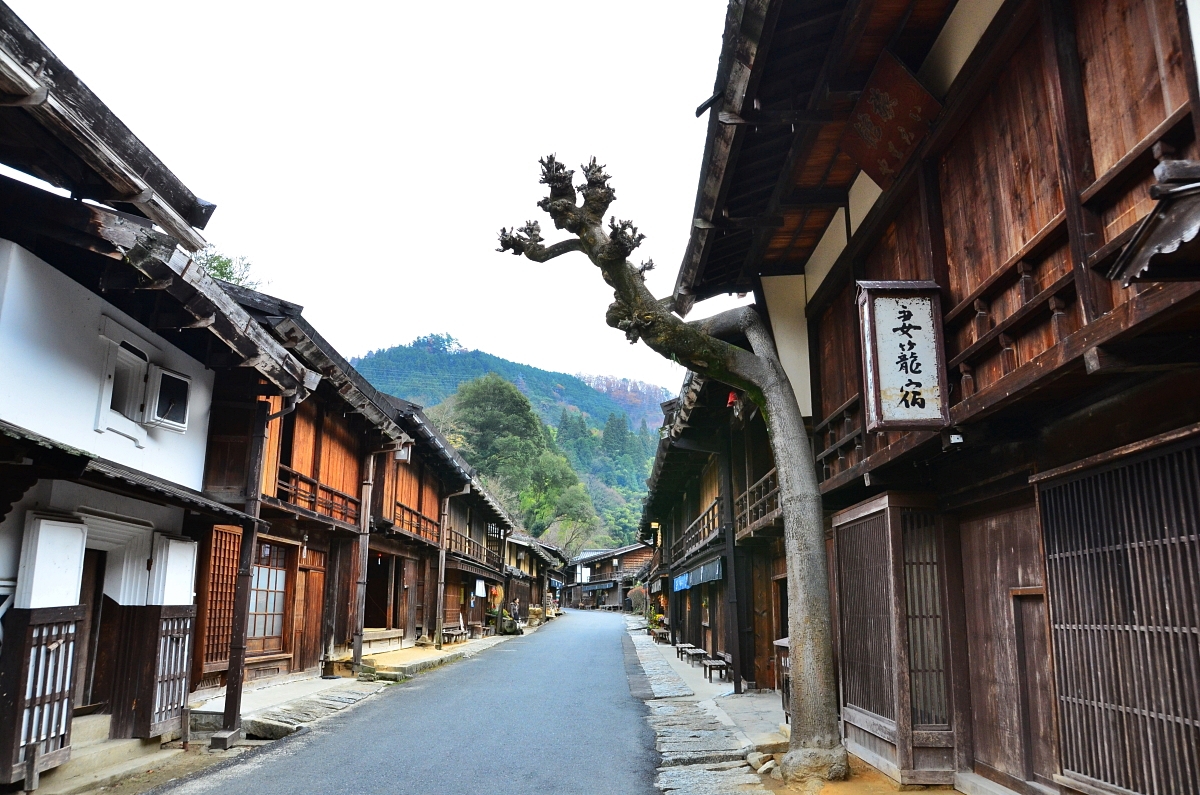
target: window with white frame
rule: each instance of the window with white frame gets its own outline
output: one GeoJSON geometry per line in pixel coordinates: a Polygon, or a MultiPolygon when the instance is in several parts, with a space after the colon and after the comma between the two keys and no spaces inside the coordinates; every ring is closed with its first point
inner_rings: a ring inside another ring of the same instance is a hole
{"type": "Polygon", "coordinates": [[[160,350],[110,318],[104,316],[99,333],[107,346],[105,366],[95,427],[97,433],[113,432],[131,439],[139,447],[144,447],[147,427],[152,427],[182,433],[187,430],[190,389],[190,378],[157,365],[152,361],[162,355],[160,350]]]}

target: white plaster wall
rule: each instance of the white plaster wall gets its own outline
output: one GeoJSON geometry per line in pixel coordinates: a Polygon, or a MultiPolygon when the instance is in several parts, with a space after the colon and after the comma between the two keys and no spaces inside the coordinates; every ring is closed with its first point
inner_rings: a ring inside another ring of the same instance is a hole
{"type": "Polygon", "coordinates": [[[806,298],[810,300],[831,269],[847,243],[845,211],[844,207],[836,212],[805,266],[806,298]]]}
{"type": "Polygon", "coordinates": [[[200,490],[214,374],[197,361],[113,306],[11,241],[0,240],[0,419],[124,465],[200,490]],[[145,447],[140,449],[128,438],[109,432],[96,432],[95,423],[102,384],[107,345],[98,334],[104,314],[160,349],[151,362],[192,377],[188,428],[184,434],[153,428],[147,429],[145,447]]]}
{"type": "MultiPolygon", "coordinates": [[[[1002,4],[1004,0],[964,0],[956,4],[917,75],[925,87],[936,97],[943,98],[1002,4]]],[[[1188,0],[1190,5],[1198,0],[1188,0]]]]}
{"type": "Polygon", "coordinates": [[[762,287],[772,328],[781,362],[795,393],[802,415],[806,417],[812,416],[811,386],[810,380],[808,327],[805,316],[807,297],[804,275],[762,277],[762,287]]]}
{"type": "Polygon", "coordinates": [[[144,604],[149,573],[146,567],[153,531],[177,535],[182,533],[184,509],[146,502],[81,484],[58,480],[43,480],[34,485],[0,522],[0,589],[9,581],[16,581],[27,512],[39,511],[76,517],[90,525],[85,547],[109,552],[104,592],[122,604],[144,604]],[[122,524],[129,525],[122,534],[114,534],[113,528],[122,524]]]}
{"type": "Polygon", "coordinates": [[[860,172],[848,192],[851,234],[855,233],[882,193],[882,189],[864,172],[860,172]]]}

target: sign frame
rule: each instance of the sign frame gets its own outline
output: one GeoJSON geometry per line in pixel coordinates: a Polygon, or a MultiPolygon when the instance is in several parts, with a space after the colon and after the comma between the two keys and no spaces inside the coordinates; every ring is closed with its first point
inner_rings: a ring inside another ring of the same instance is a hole
{"type": "Polygon", "coordinates": [[[935,281],[858,281],[857,309],[858,309],[863,372],[863,390],[864,428],[867,433],[894,431],[925,431],[940,430],[950,425],[949,397],[941,303],[941,289],[935,281]],[[933,331],[933,361],[924,363],[931,368],[924,371],[932,376],[936,372],[938,391],[940,399],[940,416],[924,419],[884,419],[881,392],[880,356],[876,346],[876,308],[875,301],[876,297],[921,299],[930,301],[933,331]]]}

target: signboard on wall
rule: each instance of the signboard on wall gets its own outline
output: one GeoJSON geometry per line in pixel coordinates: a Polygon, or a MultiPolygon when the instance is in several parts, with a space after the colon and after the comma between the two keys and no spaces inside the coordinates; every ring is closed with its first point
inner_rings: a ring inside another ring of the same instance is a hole
{"type": "Polygon", "coordinates": [[[886,191],[928,132],[932,121],[941,110],[941,105],[895,57],[884,51],[854,109],[840,145],[843,152],[850,156],[874,182],[886,191]]]}
{"type": "Polygon", "coordinates": [[[868,432],[907,430],[938,430],[949,424],[949,397],[947,387],[939,288],[936,283],[925,281],[859,281],[858,305],[863,356],[865,425],[868,432]]]}

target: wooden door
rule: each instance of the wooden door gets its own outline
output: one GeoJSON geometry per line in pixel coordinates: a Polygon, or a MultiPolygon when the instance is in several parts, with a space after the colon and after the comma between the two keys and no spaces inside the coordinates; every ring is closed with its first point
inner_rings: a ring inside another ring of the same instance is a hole
{"type": "Polygon", "coordinates": [[[417,605],[419,598],[418,561],[404,557],[402,564],[399,604],[398,611],[400,625],[404,632],[402,645],[406,647],[414,645],[416,638],[417,612],[417,605]]]}
{"type": "Polygon", "coordinates": [[[85,553],[79,600],[84,609],[83,618],[78,625],[76,638],[75,683],[74,705],[76,710],[92,705],[91,694],[92,675],[96,661],[97,638],[99,633],[103,599],[103,586],[106,558],[106,552],[88,548],[85,553]]]}
{"type": "Polygon", "coordinates": [[[1018,791],[1033,792],[1027,781],[1052,786],[1057,767],[1051,709],[1053,702],[1045,605],[1040,522],[1033,502],[965,518],[960,522],[973,724],[975,771],[1018,791]]]}
{"type": "Polygon", "coordinates": [[[319,665],[322,649],[322,623],[324,611],[326,553],[306,547],[300,559],[295,587],[294,614],[293,658],[295,667],[301,671],[319,665]]]}

